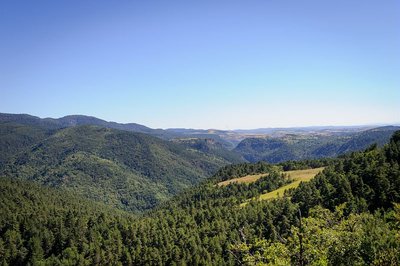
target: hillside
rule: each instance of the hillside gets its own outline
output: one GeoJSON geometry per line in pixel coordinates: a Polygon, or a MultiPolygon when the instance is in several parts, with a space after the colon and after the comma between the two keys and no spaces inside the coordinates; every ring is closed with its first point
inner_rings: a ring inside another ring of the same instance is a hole
{"type": "Polygon", "coordinates": [[[172,140],[174,143],[178,143],[186,147],[186,148],[205,153],[214,156],[223,158],[228,161],[235,163],[243,162],[245,161],[243,157],[237,153],[233,151],[227,149],[226,143],[212,138],[211,139],[205,138],[176,138],[172,140]]]}
{"type": "MultiPolygon", "coordinates": [[[[76,115],[70,115],[60,118],[41,118],[25,114],[12,114],[0,113],[0,125],[8,125],[31,126],[47,132],[53,130],[84,125],[93,125],[108,128],[147,134],[166,140],[171,140],[195,148],[204,148],[202,142],[208,142],[208,146],[213,141],[214,150],[218,155],[229,156],[235,161],[244,159],[250,162],[256,162],[262,160],[274,163],[290,160],[300,160],[314,158],[334,157],[347,152],[364,149],[375,142],[380,146],[387,142],[391,134],[400,127],[389,126],[374,128],[364,126],[354,127],[317,127],[295,128],[277,128],[246,130],[219,130],[211,129],[207,130],[178,128],[174,129],[154,129],[135,123],[123,123],[109,122],[92,116],[76,115]]],[[[1,157],[6,158],[8,153],[1,157]]]]}
{"type": "Polygon", "coordinates": [[[117,246],[122,240],[120,229],[134,223],[135,217],[130,214],[110,208],[102,204],[92,202],[80,197],[75,194],[40,186],[31,182],[15,180],[0,177],[0,196],[1,200],[0,211],[0,265],[37,265],[44,262],[45,257],[47,265],[65,265],[82,264],[90,255],[93,263],[108,264],[130,251],[127,247],[121,248],[117,246]],[[81,251],[86,250],[84,255],[81,251]]]}
{"type": "Polygon", "coordinates": [[[335,157],[339,155],[354,151],[362,150],[375,143],[381,146],[389,141],[390,137],[395,131],[400,129],[400,127],[388,126],[371,129],[365,131],[342,134],[324,135],[316,134],[295,135],[291,134],[278,137],[248,138],[240,142],[234,151],[240,154],[250,162],[264,161],[272,163],[277,163],[290,160],[297,160],[312,159],[328,157],[335,157]]]}
{"type": "Polygon", "coordinates": [[[123,130],[127,131],[134,132],[144,133],[159,137],[163,139],[170,139],[180,135],[176,134],[160,129],[153,129],[140,124],[132,123],[122,124],[124,123],[109,122],[95,117],[82,115],[71,115],[56,119],[54,118],[41,118],[34,116],[26,114],[12,114],[0,113],[0,123],[13,123],[23,125],[33,126],[40,127],[44,129],[59,129],[69,127],[79,126],[84,125],[93,125],[108,128],[123,130]]]}
{"type": "Polygon", "coordinates": [[[189,149],[179,144],[166,141],[144,134],[91,126],[77,126],[58,130],[48,137],[39,141],[22,152],[17,153],[14,157],[0,167],[0,175],[27,180],[33,180],[47,186],[57,187],[76,192],[92,200],[101,201],[113,206],[134,211],[141,211],[155,206],[185,188],[195,185],[222,166],[231,162],[223,158],[199,151],[189,149]]]}
{"type": "MultiPolygon", "coordinates": [[[[237,205],[244,200],[284,186],[286,182],[275,168],[283,167],[279,165],[270,166],[270,171],[266,172],[268,164],[241,164],[228,166],[203,183],[180,194],[156,209],[136,218],[124,212],[117,212],[87,201],[73,198],[66,192],[40,187],[27,181],[0,179],[0,199],[5,203],[0,205],[0,262],[5,265],[28,264],[74,265],[78,264],[169,265],[374,265],[400,265],[400,204],[400,186],[400,131],[393,135],[389,144],[383,148],[372,147],[362,152],[356,152],[334,160],[318,175],[307,183],[302,183],[285,197],[267,201],[253,201],[241,208],[237,205]],[[228,172],[246,174],[254,173],[258,168],[269,174],[249,184],[232,183],[226,186],[216,186],[228,172]]],[[[297,162],[297,167],[307,167],[311,162],[297,162]]]]}
{"type": "Polygon", "coordinates": [[[0,123],[0,166],[4,164],[8,159],[17,154],[25,149],[46,138],[51,135],[52,131],[51,130],[47,130],[41,127],[35,126],[24,125],[16,123],[0,123]]]}
{"type": "MultiPolygon", "coordinates": [[[[79,115],[70,115],[59,118],[41,118],[26,114],[16,114],[0,113],[0,124],[9,123],[39,127],[46,130],[55,129],[85,125],[95,125],[97,126],[147,134],[158,137],[165,140],[182,139],[206,139],[213,140],[223,145],[225,149],[231,150],[237,146],[240,142],[246,139],[257,139],[270,138],[279,140],[288,138],[288,136],[292,136],[290,141],[305,139],[311,140],[312,139],[324,137],[328,140],[334,140],[339,137],[346,137],[360,133],[370,129],[374,129],[373,126],[334,127],[328,126],[323,127],[277,128],[271,128],[248,130],[242,130],[192,129],[179,128],[159,129],[155,129],[135,123],[120,123],[108,121],[91,116],[79,115]]],[[[389,125],[386,130],[393,132],[389,125]]],[[[372,138],[379,138],[379,135],[372,138]]],[[[382,130],[378,127],[378,131],[382,130]]]]}

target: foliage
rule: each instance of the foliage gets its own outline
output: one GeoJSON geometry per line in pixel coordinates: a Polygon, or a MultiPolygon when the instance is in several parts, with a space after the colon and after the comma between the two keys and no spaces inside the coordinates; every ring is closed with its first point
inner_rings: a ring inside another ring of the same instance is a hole
{"type": "Polygon", "coordinates": [[[44,129],[40,127],[32,126],[27,126],[19,124],[13,123],[0,123],[0,165],[5,164],[8,159],[22,151],[27,148],[44,139],[50,135],[51,131],[44,129]]]}
{"type": "MultiPolygon", "coordinates": [[[[18,264],[39,263],[52,265],[79,264],[89,265],[98,264],[102,265],[109,264],[139,265],[160,264],[218,265],[234,264],[235,260],[228,248],[231,244],[240,241],[241,230],[250,241],[256,237],[274,237],[287,233],[291,223],[295,221],[296,210],[287,199],[274,203],[252,203],[250,207],[238,209],[238,197],[246,198],[248,191],[237,186],[217,187],[210,181],[175,198],[163,206],[141,217],[136,218],[124,212],[118,212],[107,207],[81,199],[72,194],[48,188],[44,188],[27,181],[1,179],[0,183],[2,204],[0,208],[1,217],[0,224],[0,248],[2,263],[13,265],[18,264]]],[[[280,183],[271,184],[280,180],[261,180],[257,188],[254,182],[253,190],[261,191],[268,187],[275,188],[280,183]]]]}
{"type": "Polygon", "coordinates": [[[292,193],[292,200],[300,205],[302,212],[307,213],[310,208],[319,204],[333,211],[337,205],[348,202],[347,212],[361,212],[368,209],[373,211],[379,208],[389,208],[393,202],[400,202],[400,184],[399,153],[395,152],[399,145],[400,141],[396,139],[397,131],[392,138],[389,144],[382,149],[379,149],[374,145],[363,152],[355,152],[348,155],[337,161],[335,164],[328,167],[320,174],[308,183],[301,184],[299,188],[292,193]]]}
{"type": "Polygon", "coordinates": [[[252,245],[241,243],[230,248],[239,259],[247,265],[361,265],[398,265],[400,261],[400,238],[398,237],[399,227],[378,213],[372,214],[366,213],[343,216],[343,206],[339,206],[334,212],[318,207],[312,209],[308,218],[303,219],[301,227],[297,226],[292,226],[289,236],[278,241],[265,240],[256,240],[252,245]]]}
{"type": "Polygon", "coordinates": [[[129,251],[123,242],[124,236],[120,233],[128,233],[128,225],[134,223],[135,219],[132,215],[111,209],[106,206],[88,201],[70,193],[57,191],[39,186],[34,183],[0,178],[1,205],[0,210],[0,265],[73,265],[80,264],[85,265],[117,263],[119,261],[124,264],[123,255],[129,251]]]}
{"type": "Polygon", "coordinates": [[[400,132],[396,132],[392,137],[388,145],[381,149],[374,145],[362,152],[356,152],[342,158],[326,168],[322,173],[308,183],[303,183],[296,189],[290,193],[292,201],[298,205],[301,211],[307,218],[301,220],[297,225],[293,225],[287,237],[280,238],[278,242],[267,238],[233,246],[232,249],[241,262],[245,263],[265,265],[284,264],[303,265],[400,265],[400,239],[399,230],[400,208],[398,203],[400,199],[398,191],[400,182],[399,166],[400,158],[400,132]],[[277,255],[282,260],[276,262],[277,255]]]}

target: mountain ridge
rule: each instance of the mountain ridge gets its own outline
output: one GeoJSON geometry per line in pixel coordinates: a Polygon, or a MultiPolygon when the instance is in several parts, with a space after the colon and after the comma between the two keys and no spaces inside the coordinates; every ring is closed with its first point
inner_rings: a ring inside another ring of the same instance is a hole
{"type": "MultiPolygon", "coordinates": [[[[174,195],[183,189],[198,183],[222,166],[234,162],[239,162],[231,157],[223,158],[212,152],[194,151],[181,144],[168,141],[143,133],[133,132],[90,125],[63,128],[55,131],[36,142],[21,149],[0,165],[0,175],[28,180],[34,180],[44,185],[53,186],[75,191],[91,199],[102,201],[123,209],[139,211],[154,207],[160,202],[174,195]]],[[[0,124],[0,129],[5,125],[0,124]]]]}
{"type": "MultiPolygon", "coordinates": [[[[249,129],[236,129],[232,130],[210,129],[178,128],[168,128],[164,129],[158,128],[151,128],[147,126],[136,123],[120,123],[111,121],[107,121],[93,116],[85,115],[68,115],[58,118],[42,118],[27,114],[22,114],[0,113],[0,123],[12,122],[29,125],[39,125],[51,128],[59,128],[80,125],[96,125],[111,128],[144,133],[170,140],[174,138],[190,137],[207,138],[212,138],[221,141],[226,141],[232,144],[237,144],[248,136],[257,136],[261,135],[272,136],[281,136],[287,134],[301,134],[313,132],[317,134],[331,134],[352,133],[385,126],[389,126],[387,124],[383,125],[365,125],[343,126],[328,126],[280,127],[273,127],[249,129]]],[[[400,126],[400,123],[393,123],[393,126],[400,126]]]]}
{"type": "Polygon", "coordinates": [[[362,150],[375,143],[381,146],[389,141],[390,137],[395,131],[400,129],[400,127],[394,126],[385,126],[374,128],[363,131],[350,134],[340,134],[331,136],[317,135],[301,136],[303,135],[288,134],[281,137],[270,137],[246,138],[239,143],[234,150],[243,156],[248,162],[266,161],[272,163],[277,163],[289,160],[294,160],[315,159],[327,157],[335,157],[342,154],[355,151],[362,150]]]}

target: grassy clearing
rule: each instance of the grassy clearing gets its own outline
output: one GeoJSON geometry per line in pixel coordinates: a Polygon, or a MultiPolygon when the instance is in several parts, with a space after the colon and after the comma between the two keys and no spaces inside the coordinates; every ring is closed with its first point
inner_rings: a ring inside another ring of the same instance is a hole
{"type": "MultiPolygon", "coordinates": [[[[319,168],[302,170],[287,171],[283,172],[283,173],[287,175],[289,176],[287,177],[293,180],[293,182],[280,188],[270,192],[263,194],[258,197],[258,200],[265,200],[277,198],[283,196],[285,191],[289,189],[298,187],[301,182],[308,182],[324,169],[324,167],[319,168]]],[[[241,204],[241,206],[245,206],[248,202],[246,202],[241,204]]]]}
{"type": "Polygon", "coordinates": [[[232,183],[251,183],[256,181],[262,177],[268,174],[266,173],[262,173],[264,174],[248,175],[243,177],[237,178],[232,179],[221,182],[220,182],[216,185],[221,186],[226,186],[232,183]]]}
{"type": "Polygon", "coordinates": [[[304,181],[308,181],[315,177],[316,175],[324,169],[324,167],[319,167],[321,168],[316,168],[312,169],[300,170],[288,171],[282,172],[290,176],[288,177],[292,179],[295,181],[299,181],[297,180],[304,181]]]}
{"type": "Polygon", "coordinates": [[[302,170],[289,171],[283,172],[283,173],[287,174],[289,178],[295,181],[278,189],[264,194],[260,195],[259,199],[264,200],[276,198],[284,195],[284,192],[289,189],[298,187],[301,182],[305,182],[309,181],[313,178],[320,172],[324,169],[323,167],[319,168],[302,170]]]}

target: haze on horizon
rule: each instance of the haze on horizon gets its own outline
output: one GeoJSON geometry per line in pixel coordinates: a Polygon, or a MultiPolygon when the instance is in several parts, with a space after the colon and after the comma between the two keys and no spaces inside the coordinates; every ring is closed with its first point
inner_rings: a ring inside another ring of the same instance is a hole
{"type": "Polygon", "coordinates": [[[138,123],[154,128],[186,128],[247,129],[274,127],[383,124],[400,124],[400,1],[332,1],[215,1],[187,2],[174,1],[121,1],[112,3],[104,1],[2,1],[0,11],[0,35],[5,36],[0,43],[0,113],[26,113],[42,117],[60,117],[73,114],[91,115],[109,121],[138,123]]]}

